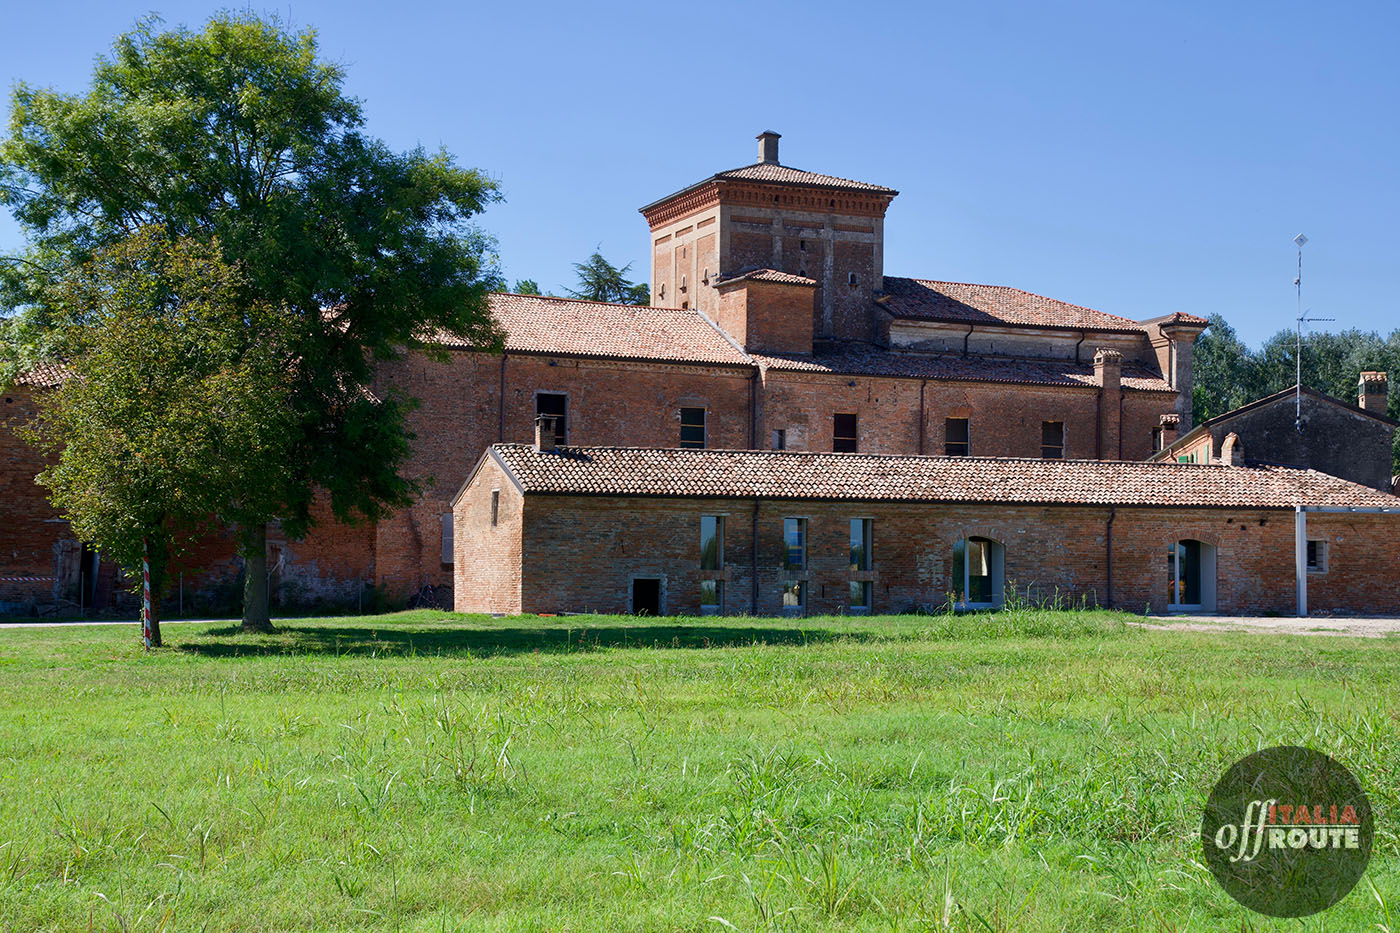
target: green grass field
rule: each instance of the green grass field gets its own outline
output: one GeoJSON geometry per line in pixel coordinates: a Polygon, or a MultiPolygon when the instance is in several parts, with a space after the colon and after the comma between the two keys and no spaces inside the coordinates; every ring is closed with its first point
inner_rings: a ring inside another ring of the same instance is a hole
{"type": "Polygon", "coordinates": [[[166,650],[141,653],[134,626],[0,631],[0,928],[7,930],[980,930],[1400,930],[1400,732],[1396,719],[1400,642],[1139,630],[1114,613],[1014,610],[990,616],[802,619],[481,618],[432,613],[290,623],[277,635],[253,638],[208,624],[168,626],[166,650]],[[1362,779],[1377,814],[1377,848],[1366,878],[1334,909],[1303,921],[1269,921],[1234,904],[1202,866],[1197,834],[1204,797],[1226,766],[1257,747],[1305,743],[1338,757],[1362,779]]]}

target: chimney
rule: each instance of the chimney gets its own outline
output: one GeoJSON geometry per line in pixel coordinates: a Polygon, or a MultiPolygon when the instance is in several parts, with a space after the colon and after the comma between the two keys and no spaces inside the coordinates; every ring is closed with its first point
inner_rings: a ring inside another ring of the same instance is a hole
{"type": "Polygon", "coordinates": [[[1161,450],[1171,446],[1179,438],[1180,414],[1170,413],[1161,415],[1159,421],[1162,444],[1161,450]]]}
{"type": "Polygon", "coordinates": [[[759,143],[759,163],[765,163],[778,164],[779,160],[778,151],[778,142],[780,134],[773,131],[764,131],[757,136],[759,143]]]}
{"type": "Polygon", "coordinates": [[[548,415],[538,415],[535,420],[535,449],[540,452],[549,452],[556,450],[556,418],[548,415]]]}
{"type": "Polygon", "coordinates": [[[1120,387],[1121,381],[1122,355],[1120,351],[1105,348],[1101,348],[1096,351],[1093,361],[1095,370],[1095,378],[1099,385],[1116,393],[1120,387]]]}
{"type": "Polygon", "coordinates": [[[1097,406],[1098,412],[1096,458],[1104,460],[1122,459],[1121,412],[1122,399],[1121,384],[1122,355],[1119,350],[1099,348],[1093,358],[1095,379],[1101,388],[1097,406]]]}
{"type": "Polygon", "coordinates": [[[1231,431],[1222,442],[1220,459],[1222,464],[1228,466],[1244,466],[1245,462],[1243,442],[1237,433],[1231,431]]]}
{"type": "Polygon", "coordinates": [[[1388,377],[1386,372],[1367,371],[1360,374],[1358,390],[1359,406],[1366,411],[1385,416],[1387,412],[1388,396],[1388,377]]]}

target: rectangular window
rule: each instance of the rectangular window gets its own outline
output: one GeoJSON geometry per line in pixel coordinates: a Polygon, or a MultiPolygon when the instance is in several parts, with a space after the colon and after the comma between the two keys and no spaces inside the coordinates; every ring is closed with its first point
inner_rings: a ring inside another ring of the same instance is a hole
{"type": "Polygon", "coordinates": [[[872,519],[850,519],[850,570],[854,572],[861,571],[868,571],[872,569],[871,539],[872,535],[872,519]]]}
{"type": "Polygon", "coordinates": [[[857,452],[857,415],[849,413],[844,414],[835,414],[833,421],[833,452],[857,452]]]}
{"type": "Polygon", "coordinates": [[[1306,569],[1308,573],[1327,573],[1327,542],[1320,540],[1307,540],[1306,569]]]}
{"type": "Polygon", "coordinates": [[[723,581],[717,580],[702,580],[700,584],[700,609],[702,615],[723,615],[723,581]]]}
{"type": "Polygon", "coordinates": [[[567,395],[560,393],[541,393],[536,394],[536,416],[546,416],[554,419],[555,425],[555,439],[557,445],[567,445],[568,428],[567,417],[567,395]]]}
{"type": "Polygon", "coordinates": [[[454,561],[453,554],[453,516],[450,511],[441,516],[441,564],[446,565],[452,565],[454,561]]]}
{"type": "Polygon", "coordinates": [[[945,455],[950,456],[970,456],[970,427],[968,418],[946,418],[945,423],[945,455]]]}
{"type": "Polygon", "coordinates": [[[786,449],[786,431],[783,429],[772,430],[771,437],[771,445],[773,450],[782,450],[786,449]]]}
{"type": "Polygon", "coordinates": [[[724,518],[720,516],[701,516],[700,544],[701,570],[723,570],[723,552],[724,518]]]}
{"type": "Polygon", "coordinates": [[[782,610],[784,615],[802,615],[805,609],[805,599],[806,591],[805,584],[799,580],[784,584],[782,595],[782,610]]]}
{"type": "Polygon", "coordinates": [[[1163,450],[1165,445],[1164,434],[1164,430],[1160,427],[1152,428],[1152,451],[1157,452],[1163,450]]]}
{"type": "Polygon", "coordinates": [[[870,613],[872,602],[872,583],[868,581],[850,581],[849,611],[855,614],[870,613]]]}
{"type": "Polygon", "coordinates": [[[491,525],[495,527],[498,523],[499,515],[500,490],[493,490],[491,494],[490,507],[490,517],[491,525]]]}
{"type": "Polygon", "coordinates": [[[1065,455],[1064,432],[1064,423],[1059,421],[1044,421],[1042,425],[1042,459],[1063,459],[1065,455]]]}
{"type": "Polygon", "coordinates": [[[784,562],[785,569],[792,571],[801,571],[806,569],[806,519],[796,518],[784,518],[783,524],[785,553],[784,562]]]}
{"type": "Polygon", "coordinates": [[[680,448],[704,448],[706,444],[706,410],[702,408],[680,408],[680,448]]]}

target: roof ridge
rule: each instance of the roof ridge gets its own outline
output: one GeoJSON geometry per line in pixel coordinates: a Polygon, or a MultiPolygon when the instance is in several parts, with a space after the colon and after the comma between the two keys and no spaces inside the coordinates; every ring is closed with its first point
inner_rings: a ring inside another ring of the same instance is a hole
{"type": "Polygon", "coordinates": [[[637,305],[621,302],[609,302],[563,296],[539,295],[510,292],[489,292],[488,296],[508,297],[567,302],[578,304],[599,305],[616,308],[651,311],[691,311],[695,309],[675,308],[651,305],[637,305]]]}

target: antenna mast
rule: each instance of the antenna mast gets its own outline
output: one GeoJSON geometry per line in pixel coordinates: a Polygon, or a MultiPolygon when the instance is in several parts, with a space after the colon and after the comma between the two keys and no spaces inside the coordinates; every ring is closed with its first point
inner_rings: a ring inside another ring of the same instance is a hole
{"type": "Polygon", "coordinates": [[[1297,274],[1295,278],[1295,287],[1297,295],[1297,313],[1296,324],[1297,330],[1295,348],[1295,428],[1300,434],[1302,431],[1301,406],[1301,360],[1303,313],[1301,303],[1301,282],[1302,248],[1309,240],[1306,236],[1300,232],[1293,240],[1297,247],[1297,274]]]}
{"type": "Polygon", "coordinates": [[[1301,373],[1302,329],[1305,323],[1316,321],[1333,321],[1333,318],[1312,318],[1305,315],[1301,302],[1301,282],[1302,248],[1308,242],[1308,238],[1301,233],[1292,239],[1297,247],[1297,275],[1294,282],[1297,295],[1297,325],[1295,351],[1295,428],[1299,433],[1303,433],[1303,423],[1301,415],[1301,373]]]}

